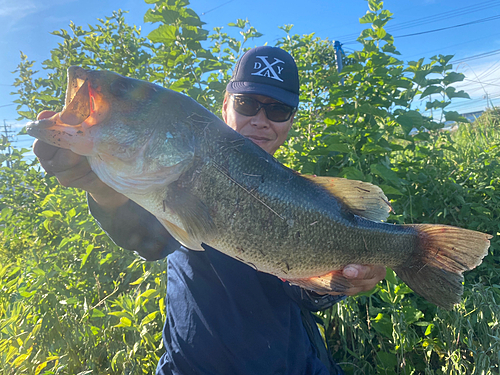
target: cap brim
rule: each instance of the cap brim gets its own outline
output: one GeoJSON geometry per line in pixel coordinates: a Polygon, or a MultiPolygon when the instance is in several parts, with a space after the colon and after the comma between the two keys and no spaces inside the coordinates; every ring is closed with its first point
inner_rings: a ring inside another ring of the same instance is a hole
{"type": "Polygon", "coordinates": [[[267,96],[293,107],[297,107],[299,103],[299,96],[296,94],[286,90],[273,86],[252,82],[238,82],[230,81],[226,87],[226,91],[232,94],[250,94],[267,96]]]}

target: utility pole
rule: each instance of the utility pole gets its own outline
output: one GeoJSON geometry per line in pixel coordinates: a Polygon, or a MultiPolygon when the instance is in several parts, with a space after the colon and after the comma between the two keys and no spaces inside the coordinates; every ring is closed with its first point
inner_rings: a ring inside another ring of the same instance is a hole
{"type": "MultiPolygon", "coordinates": [[[[340,41],[335,41],[334,44],[335,53],[336,61],[336,65],[338,73],[339,73],[342,71],[343,67],[343,63],[342,58],[343,52],[340,41]]],[[[341,85],[344,85],[344,80],[342,77],[341,81],[341,85]]]]}
{"type": "MultiPolygon", "coordinates": [[[[11,136],[8,134],[13,132],[9,129],[8,131],[6,121],[4,118],[4,135],[7,140],[7,142],[10,142],[10,137],[11,136]]],[[[10,156],[11,154],[11,152],[10,143],[7,148],[7,155],[10,156]]],[[[9,157],[7,160],[7,164],[8,168],[11,168],[11,165],[9,157]]]]}

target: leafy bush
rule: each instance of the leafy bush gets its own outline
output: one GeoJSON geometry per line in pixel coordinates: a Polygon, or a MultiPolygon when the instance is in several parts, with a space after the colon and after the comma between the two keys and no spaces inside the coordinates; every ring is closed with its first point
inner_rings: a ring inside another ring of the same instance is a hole
{"type": "MultiPolygon", "coordinates": [[[[443,120],[467,121],[446,108],[454,97],[468,97],[451,86],[464,77],[452,71],[451,56],[435,56],[427,64],[423,61],[401,62],[393,38],[384,28],[392,16],[378,0],[368,0],[369,11],[359,20],[369,26],[359,37],[362,49],[347,56],[343,72],[336,71],[334,44],[311,35],[293,35],[291,25],[283,26],[284,35],[276,44],[295,56],[301,75],[301,107],[289,140],[278,156],[281,161],[303,173],[354,178],[378,184],[390,198],[395,211],[390,220],[396,223],[437,223],[450,224],[495,234],[500,230],[497,192],[499,185],[497,113],[474,124],[462,124],[455,134],[440,131],[443,120]],[[426,108],[443,113],[439,121],[411,108],[416,101],[427,99],[441,94],[441,100],[426,101],[426,108]],[[419,130],[418,135],[409,135],[413,127],[419,130]]],[[[145,262],[113,244],[89,216],[83,192],[64,188],[40,170],[36,162],[27,162],[23,157],[24,150],[15,150],[13,154],[3,156],[0,172],[0,354],[1,372],[7,374],[136,374],[153,372],[162,350],[161,329],[164,318],[165,261],[145,262]]],[[[467,274],[464,301],[450,312],[442,311],[417,296],[388,269],[387,278],[372,291],[348,300],[321,314],[327,326],[326,335],[335,357],[350,374],[455,374],[472,373],[491,374],[499,372],[499,289],[498,241],[494,237],[489,255],[479,268],[467,274]]],[[[71,65],[110,70],[185,92],[217,114],[234,63],[252,40],[261,36],[247,21],[239,20],[229,26],[241,32],[239,38],[232,37],[219,26],[209,33],[187,1],[147,0],[152,6],[144,18],[158,26],[145,38],[138,27],[127,25],[121,10],[85,29],[77,25],[52,33],[63,40],[42,64],[43,74],[33,71],[34,63],[22,54],[15,82],[19,115],[32,120],[42,109],[61,110],[66,84],[66,69],[71,65]]]]}

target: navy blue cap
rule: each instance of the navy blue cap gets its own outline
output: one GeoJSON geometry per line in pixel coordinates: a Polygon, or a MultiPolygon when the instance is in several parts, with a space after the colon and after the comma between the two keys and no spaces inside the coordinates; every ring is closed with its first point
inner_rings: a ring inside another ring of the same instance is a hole
{"type": "Polygon", "coordinates": [[[280,48],[267,46],[261,46],[249,50],[239,60],[236,65],[231,79],[226,88],[226,91],[232,94],[254,94],[267,96],[293,107],[297,107],[299,103],[299,83],[298,70],[295,61],[291,55],[280,48]]]}

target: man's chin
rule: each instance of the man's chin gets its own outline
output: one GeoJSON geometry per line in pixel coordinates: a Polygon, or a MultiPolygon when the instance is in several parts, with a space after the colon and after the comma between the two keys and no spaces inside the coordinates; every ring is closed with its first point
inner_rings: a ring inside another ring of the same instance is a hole
{"type": "Polygon", "coordinates": [[[271,153],[270,150],[272,150],[272,141],[265,139],[258,139],[250,137],[247,136],[247,138],[251,140],[254,143],[266,151],[266,152],[271,153]]]}

